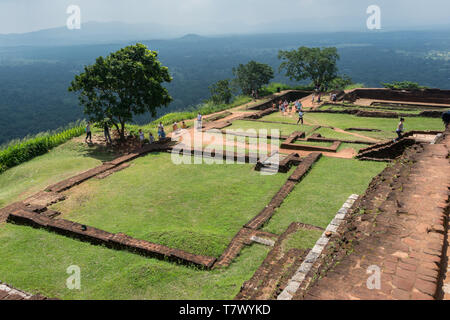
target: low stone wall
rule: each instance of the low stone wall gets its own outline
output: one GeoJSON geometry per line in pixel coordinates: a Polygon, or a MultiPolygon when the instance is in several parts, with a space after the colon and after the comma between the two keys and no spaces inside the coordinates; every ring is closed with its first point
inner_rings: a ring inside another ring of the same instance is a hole
{"type": "Polygon", "coordinates": [[[263,110],[255,113],[250,114],[246,116],[243,116],[243,120],[255,119],[259,119],[271,114],[277,111],[277,109],[275,108],[270,107],[268,108],[263,110]]]}
{"type": "Polygon", "coordinates": [[[170,139],[161,142],[157,142],[152,144],[146,145],[141,149],[127,155],[122,156],[95,168],[89,170],[70,178],[57,183],[46,188],[45,191],[49,192],[53,192],[60,193],[96,176],[119,166],[125,163],[135,159],[141,156],[151,152],[164,151],[169,148],[168,143],[170,139]]]}
{"type": "Polygon", "coordinates": [[[171,248],[143,240],[136,239],[121,233],[115,234],[99,229],[63,219],[53,219],[38,213],[22,210],[17,210],[9,214],[8,221],[13,223],[31,226],[37,228],[42,228],[56,233],[92,243],[96,245],[104,245],[111,248],[126,250],[144,255],[161,259],[168,259],[183,264],[193,264],[207,269],[211,268],[217,258],[192,254],[181,250],[171,248]]]}
{"type": "Polygon", "coordinates": [[[251,278],[242,285],[240,291],[235,298],[235,300],[267,300],[276,298],[281,285],[282,286],[287,273],[289,278],[294,270],[286,270],[286,268],[291,269],[296,269],[301,263],[309,250],[292,249],[285,254],[282,245],[283,243],[289,235],[301,228],[300,224],[292,223],[280,236],[275,243],[273,248],[251,278]]]}
{"type": "MultiPolygon", "coordinates": [[[[333,144],[329,147],[316,146],[299,144],[293,143],[283,143],[281,146],[282,149],[297,150],[303,151],[324,152],[336,152],[342,143],[342,142],[335,140],[333,140],[333,144]]],[[[314,141],[308,139],[304,141],[314,141]]],[[[320,139],[315,139],[318,140],[320,139]]]]}
{"type": "Polygon", "coordinates": [[[411,137],[417,134],[430,135],[436,135],[442,132],[438,131],[409,131],[404,134],[403,138],[397,141],[390,141],[373,145],[366,148],[360,150],[356,158],[362,160],[380,160],[387,161],[392,160],[402,155],[406,148],[410,147],[416,143],[415,139],[411,137]]]}
{"type": "Polygon", "coordinates": [[[321,153],[312,153],[302,160],[302,161],[293,173],[286,182],[272,199],[268,205],[255,217],[249,222],[245,226],[246,228],[253,229],[258,229],[262,227],[273,215],[278,207],[280,207],[284,200],[294,188],[297,183],[301,181],[306,174],[307,174],[314,164],[314,163],[318,161],[322,155],[321,153]]]}
{"type": "Polygon", "coordinates": [[[306,287],[312,279],[308,277],[316,261],[321,257],[322,253],[329,242],[329,240],[333,233],[336,233],[338,229],[344,221],[349,210],[352,207],[359,196],[354,194],[350,196],[339,211],[318,240],[315,245],[305,258],[303,262],[288,283],[286,287],[277,298],[277,300],[291,300],[301,287],[306,287]]]}
{"type": "Polygon", "coordinates": [[[213,269],[223,267],[229,266],[234,259],[239,255],[244,246],[251,245],[255,240],[253,239],[254,237],[263,239],[267,239],[268,242],[276,240],[278,237],[277,235],[257,230],[250,229],[243,226],[239,231],[233,238],[225,250],[213,266],[213,269]]]}
{"type": "Polygon", "coordinates": [[[366,149],[361,149],[356,158],[362,160],[375,160],[377,159],[385,161],[393,160],[402,155],[406,148],[407,148],[417,143],[413,138],[403,138],[398,141],[394,142],[390,142],[379,145],[375,145],[366,149]]]}
{"type": "Polygon", "coordinates": [[[337,142],[355,144],[362,144],[373,145],[377,143],[368,141],[360,140],[344,140],[340,139],[328,138],[323,137],[319,134],[315,133],[317,134],[314,134],[309,137],[304,141],[319,142],[337,142]]]}
{"type": "Polygon", "coordinates": [[[313,113],[322,113],[341,114],[345,114],[354,115],[360,117],[365,117],[388,118],[413,117],[419,117],[438,118],[442,117],[443,111],[429,110],[431,111],[423,111],[418,114],[407,113],[403,113],[390,111],[372,111],[358,108],[367,108],[356,105],[351,106],[342,104],[338,104],[334,103],[333,105],[346,107],[348,109],[340,110],[321,110],[319,109],[307,111],[313,113]]]}

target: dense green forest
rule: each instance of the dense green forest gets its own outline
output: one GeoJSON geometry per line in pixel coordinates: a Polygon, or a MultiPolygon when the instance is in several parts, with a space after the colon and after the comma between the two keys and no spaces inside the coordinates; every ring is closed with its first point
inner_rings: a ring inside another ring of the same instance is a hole
{"type": "MultiPolygon", "coordinates": [[[[251,60],[269,64],[275,71],[274,81],[293,84],[278,72],[280,61],[277,56],[280,49],[289,50],[303,46],[314,46],[318,47],[333,46],[337,47],[341,58],[338,64],[340,73],[350,76],[354,82],[363,83],[369,87],[382,87],[381,83],[406,80],[417,82],[424,86],[450,89],[450,32],[397,32],[310,34],[284,34],[211,37],[200,37],[192,34],[179,39],[150,41],[138,40],[153,50],[159,51],[159,57],[163,64],[169,67],[170,72],[174,79],[167,87],[174,100],[169,107],[158,110],[158,116],[174,111],[186,110],[210,97],[209,86],[219,80],[233,77],[232,69],[242,63],[246,63],[251,60]]],[[[42,45],[38,46],[0,47],[0,125],[2,129],[0,137],[0,145],[14,138],[19,138],[42,131],[53,130],[83,117],[82,109],[79,105],[75,94],[69,93],[67,89],[74,76],[82,71],[84,65],[92,64],[98,56],[105,56],[131,43],[118,43],[109,45],[80,45],[53,47],[42,45]]],[[[146,123],[153,120],[148,114],[138,118],[138,123],[146,123]]]]}

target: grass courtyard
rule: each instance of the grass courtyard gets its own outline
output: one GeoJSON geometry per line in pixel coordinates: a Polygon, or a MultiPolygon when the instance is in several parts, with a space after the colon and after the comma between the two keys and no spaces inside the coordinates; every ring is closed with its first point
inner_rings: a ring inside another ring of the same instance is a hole
{"type": "Polygon", "coordinates": [[[96,246],[49,232],[28,227],[7,224],[0,227],[0,276],[3,281],[25,291],[63,299],[151,299],[155,300],[166,299],[174,300],[181,299],[231,299],[238,293],[242,283],[250,278],[269,252],[270,248],[256,244],[243,249],[240,256],[227,268],[206,271],[169,262],[144,257],[129,252],[113,250],[100,246],[96,246]],[[73,264],[81,268],[81,290],[69,290],[66,286],[67,268],[73,264]]]}
{"type": "Polygon", "coordinates": [[[0,207],[3,207],[13,202],[24,199],[52,184],[72,176],[76,174],[90,169],[99,165],[104,161],[112,160],[115,156],[108,152],[103,151],[88,147],[86,144],[72,140],[62,145],[57,147],[50,152],[8,170],[0,175],[0,207]]]}
{"type": "MultiPolygon", "coordinates": [[[[302,129],[302,127],[322,126],[327,127],[334,127],[344,130],[348,128],[363,128],[378,129],[382,132],[351,132],[348,134],[334,131],[328,128],[321,128],[313,133],[319,133],[328,138],[334,138],[346,140],[364,140],[363,136],[382,140],[396,137],[395,131],[398,125],[399,119],[385,118],[361,117],[345,114],[317,113],[311,113],[305,112],[304,121],[309,126],[297,126],[298,129],[293,131],[306,131],[308,134],[308,129],[302,129]],[[359,136],[352,135],[351,133],[357,133],[359,136]]],[[[442,120],[438,118],[416,117],[407,118],[404,125],[405,131],[420,130],[443,130],[443,125],[442,120]]],[[[263,120],[290,123],[294,125],[297,121],[296,116],[284,116],[279,113],[274,113],[260,119],[263,120]]],[[[275,126],[290,126],[282,124],[275,124],[275,126]]]]}
{"type": "Polygon", "coordinates": [[[115,233],[121,232],[136,238],[146,240],[201,255],[219,257],[242,226],[259,213],[287,180],[288,174],[263,175],[255,170],[251,164],[176,165],[172,163],[170,153],[148,155],[134,160],[130,168],[114,174],[102,180],[92,179],[68,191],[66,200],[53,206],[57,210],[63,212],[62,218],[91,226],[115,233]]]}
{"type": "MultiPolygon", "coordinates": [[[[259,130],[267,130],[270,135],[272,130],[279,130],[281,135],[285,135],[287,136],[291,134],[296,131],[302,131],[309,132],[313,130],[314,126],[302,125],[296,125],[297,118],[292,125],[288,124],[273,123],[269,123],[254,121],[248,121],[242,120],[234,121],[232,125],[224,129],[229,130],[243,131],[252,130],[256,130],[256,133],[259,133],[259,130]]],[[[264,120],[268,117],[265,117],[260,120],[264,120]]]]}
{"type": "Polygon", "coordinates": [[[351,194],[355,194],[362,195],[367,188],[372,178],[382,171],[386,165],[385,163],[362,161],[351,159],[345,159],[322,157],[315,165],[307,176],[302,181],[289,195],[282,205],[264,228],[264,230],[278,234],[284,230],[294,221],[326,228],[329,223],[334,217],[343,204],[351,194]]]}
{"type": "MultiPolygon", "coordinates": [[[[62,218],[103,229],[113,233],[122,232],[131,236],[198,254],[219,257],[239,229],[265,207],[292,172],[266,176],[256,172],[251,164],[219,164],[173,165],[169,153],[155,153],[133,160],[130,167],[101,180],[91,179],[65,192],[67,199],[51,207],[63,213],[62,218]]],[[[234,299],[244,281],[250,279],[270,251],[270,247],[254,244],[244,248],[230,266],[209,271],[91,244],[43,230],[11,224],[0,224],[0,280],[25,291],[63,299],[234,299]],[[67,268],[75,264],[81,268],[81,290],[70,290],[66,288],[67,268]]],[[[325,228],[348,197],[354,193],[362,195],[373,177],[386,168],[384,163],[322,157],[303,180],[295,187],[262,230],[281,235],[292,222],[299,222],[325,228]]],[[[96,166],[113,158],[112,154],[88,147],[75,139],[54,149],[48,153],[0,174],[0,207],[24,198],[51,184],[96,166]]],[[[398,119],[366,118],[337,114],[305,114],[306,126],[295,125],[296,118],[283,117],[277,112],[261,120],[292,122],[292,125],[251,121],[235,121],[230,128],[246,130],[279,129],[284,136],[296,131],[311,132],[315,125],[330,126],[339,128],[360,127],[379,129],[383,132],[355,132],[368,137],[389,138],[395,129],[398,119]]],[[[282,250],[312,248],[322,231],[301,229],[289,236],[282,250]]],[[[407,118],[405,130],[442,130],[441,119],[421,118],[407,118]]],[[[314,131],[328,138],[355,140],[355,136],[327,128],[314,131]]],[[[338,151],[347,148],[361,149],[368,145],[342,143],[338,151]]],[[[310,145],[330,145],[315,142],[310,145]]]]}

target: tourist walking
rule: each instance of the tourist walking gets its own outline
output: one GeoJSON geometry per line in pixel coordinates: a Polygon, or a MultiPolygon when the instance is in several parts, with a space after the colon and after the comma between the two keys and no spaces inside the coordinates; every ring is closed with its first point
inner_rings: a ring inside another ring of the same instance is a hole
{"type": "Polygon", "coordinates": [[[144,143],[145,137],[143,132],[142,129],[139,129],[139,141],[141,149],[144,143]]]}
{"type": "Polygon", "coordinates": [[[158,126],[158,136],[159,140],[164,139],[165,137],[164,127],[161,121],[158,126]]]}
{"type": "Polygon", "coordinates": [[[401,118],[396,130],[396,132],[398,136],[398,138],[396,139],[393,140],[396,141],[402,138],[403,130],[404,132],[404,123],[405,119],[403,118],[401,118]]]}
{"type": "Polygon", "coordinates": [[[200,130],[202,129],[202,117],[201,113],[198,113],[197,118],[197,129],[200,130]]]}
{"type": "Polygon", "coordinates": [[[91,129],[91,125],[90,121],[88,121],[86,127],[86,136],[85,141],[86,143],[89,138],[89,143],[92,143],[92,136],[91,129]]]}
{"type": "Polygon", "coordinates": [[[110,134],[109,127],[106,121],[104,124],[104,135],[106,142],[106,144],[112,144],[112,140],[110,134]]]}
{"type": "Polygon", "coordinates": [[[304,123],[303,119],[303,115],[302,104],[300,100],[298,100],[296,105],[299,118],[297,122],[297,126],[298,125],[300,121],[302,126],[304,123]]]}

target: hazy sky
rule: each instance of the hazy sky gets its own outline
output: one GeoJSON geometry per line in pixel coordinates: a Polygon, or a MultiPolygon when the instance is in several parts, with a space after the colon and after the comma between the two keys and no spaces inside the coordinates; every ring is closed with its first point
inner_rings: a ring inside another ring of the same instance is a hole
{"type": "Polygon", "coordinates": [[[363,29],[367,18],[366,10],[369,5],[378,5],[382,11],[382,28],[406,29],[417,26],[450,24],[450,0],[277,0],[162,0],[158,1],[148,0],[0,0],[0,33],[20,33],[49,28],[65,26],[67,18],[66,9],[71,4],[80,5],[82,23],[90,21],[120,21],[128,23],[144,23],[177,26],[187,33],[194,32],[206,34],[250,32],[265,32],[273,28],[274,31],[290,31],[315,30],[320,31],[334,29],[338,30],[363,29]]]}

